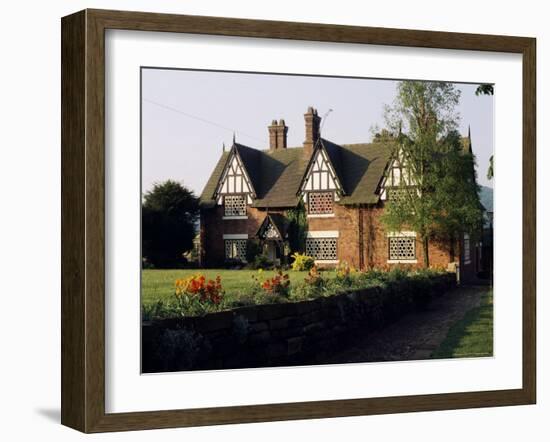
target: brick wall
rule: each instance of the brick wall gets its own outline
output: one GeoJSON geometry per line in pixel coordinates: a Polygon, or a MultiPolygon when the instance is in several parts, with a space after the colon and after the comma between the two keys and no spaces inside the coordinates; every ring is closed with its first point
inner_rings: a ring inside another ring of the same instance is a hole
{"type": "Polygon", "coordinates": [[[223,234],[248,234],[248,238],[254,238],[266,216],[267,211],[251,207],[247,207],[247,219],[223,219],[224,211],[223,206],[216,206],[215,208],[201,212],[201,244],[203,260],[201,264],[205,267],[215,267],[223,265],[225,258],[223,234]]]}
{"type": "MultiPolygon", "coordinates": [[[[335,205],[334,217],[308,217],[308,229],[312,231],[339,230],[338,249],[338,260],[346,262],[355,267],[379,268],[388,266],[388,248],[387,231],[379,219],[384,210],[382,204],[361,208],[335,205]],[[361,243],[360,234],[361,229],[363,233],[363,239],[361,243]],[[362,230],[359,224],[362,218],[362,230]]],[[[223,220],[223,207],[218,206],[208,211],[204,211],[201,218],[201,239],[203,246],[203,266],[208,267],[214,267],[223,264],[224,258],[224,251],[223,234],[238,234],[247,233],[249,238],[253,238],[258,230],[266,215],[266,210],[247,207],[248,219],[240,220],[223,220]]],[[[430,261],[431,266],[446,268],[452,260],[450,244],[432,240],[429,245],[430,261]]],[[[411,266],[423,267],[423,244],[417,236],[416,247],[417,262],[411,266]]],[[[455,252],[457,259],[459,250],[457,245],[455,252]]]]}

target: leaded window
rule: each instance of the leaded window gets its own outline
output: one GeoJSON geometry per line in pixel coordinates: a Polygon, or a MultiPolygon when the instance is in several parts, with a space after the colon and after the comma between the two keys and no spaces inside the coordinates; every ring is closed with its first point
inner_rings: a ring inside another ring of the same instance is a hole
{"type": "Polygon", "coordinates": [[[403,202],[405,199],[407,195],[407,190],[403,188],[389,188],[388,191],[388,198],[390,201],[403,202]]]}
{"type": "Polygon", "coordinates": [[[337,238],[306,238],[306,254],[312,257],[316,260],[321,261],[328,261],[337,260],[337,238]]]}
{"type": "Polygon", "coordinates": [[[388,238],[389,242],[389,260],[397,260],[401,261],[414,260],[416,259],[416,237],[412,236],[395,236],[388,238]]]}
{"type": "Polygon", "coordinates": [[[308,195],[308,214],[330,214],[334,213],[334,199],[333,192],[309,192],[308,195]]]}
{"type": "Polygon", "coordinates": [[[245,262],[246,260],[246,251],[247,239],[225,239],[225,259],[234,259],[239,260],[245,262]]]}
{"type": "Polygon", "coordinates": [[[224,195],[224,216],[246,216],[247,212],[246,211],[246,195],[224,195]]]}

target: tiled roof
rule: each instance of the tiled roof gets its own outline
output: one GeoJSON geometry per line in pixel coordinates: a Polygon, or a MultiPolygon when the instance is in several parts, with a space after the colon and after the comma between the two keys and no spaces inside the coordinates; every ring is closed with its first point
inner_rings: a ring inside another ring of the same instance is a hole
{"type": "Polygon", "coordinates": [[[201,207],[206,208],[215,206],[214,193],[215,193],[221,176],[225,167],[225,165],[229,156],[229,152],[223,152],[221,156],[211,174],[201,194],[200,199],[200,203],[201,207]]]}
{"type": "MultiPolygon", "coordinates": [[[[269,208],[278,208],[295,207],[299,201],[298,193],[310,159],[305,157],[303,147],[269,150],[258,150],[236,143],[235,148],[240,156],[256,191],[257,197],[253,204],[254,207],[269,208]]],[[[379,196],[375,193],[385,170],[393,146],[392,142],[383,142],[343,145],[338,145],[323,138],[322,143],[344,188],[344,195],[340,200],[340,204],[374,204],[378,202],[379,196]]],[[[213,171],[201,195],[201,207],[210,207],[215,204],[214,195],[229,155],[226,151],[221,157],[213,171]]]]}

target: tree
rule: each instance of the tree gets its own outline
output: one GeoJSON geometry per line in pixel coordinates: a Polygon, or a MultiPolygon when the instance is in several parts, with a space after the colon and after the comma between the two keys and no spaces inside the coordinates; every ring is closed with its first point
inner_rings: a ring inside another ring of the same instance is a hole
{"type": "Polygon", "coordinates": [[[166,268],[180,265],[183,261],[182,255],[193,248],[193,242],[196,232],[196,224],[198,213],[198,200],[193,191],[189,190],[179,183],[172,180],[168,180],[162,183],[154,185],[152,190],[148,191],[143,197],[142,214],[142,255],[156,267],[166,268]]]}
{"type": "Polygon", "coordinates": [[[474,234],[480,225],[482,213],[478,198],[473,155],[463,149],[462,141],[457,131],[458,123],[458,115],[456,109],[461,94],[452,84],[440,82],[403,81],[398,84],[396,100],[393,105],[386,108],[386,123],[396,136],[396,147],[392,157],[408,169],[411,179],[411,183],[398,185],[398,197],[389,199],[382,220],[388,229],[397,231],[409,228],[417,232],[423,244],[424,265],[429,268],[429,258],[428,249],[430,240],[437,238],[446,238],[452,241],[459,233],[466,232],[474,234]]]}
{"type": "Polygon", "coordinates": [[[494,86],[491,84],[480,84],[477,88],[475,92],[476,95],[493,95],[494,93],[494,86]]]}
{"type": "Polygon", "coordinates": [[[289,246],[291,253],[297,252],[302,253],[305,251],[305,244],[306,242],[308,225],[307,220],[307,216],[304,204],[301,199],[299,203],[295,208],[287,210],[287,219],[289,220],[288,235],[289,246]]]}

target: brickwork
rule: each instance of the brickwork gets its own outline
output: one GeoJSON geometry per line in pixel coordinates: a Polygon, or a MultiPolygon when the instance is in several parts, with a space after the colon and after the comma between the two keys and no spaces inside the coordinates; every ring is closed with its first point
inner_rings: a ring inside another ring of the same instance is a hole
{"type": "MultiPolygon", "coordinates": [[[[362,208],[343,206],[335,203],[333,217],[308,217],[308,230],[312,232],[317,231],[338,231],[338,259],[340,263],[344,261],[357,268],[384,268],[395,264],[388,264],[388,243],[387,232],[380,219],[384,209],[382,204],[362,208]]],[[[203,246],[203,266],[208,267],[214,267],[223,264],[224,258],[224,251],[223,234],[248,234],[249,239],[254,238],[267,213],[265,210],[247,207],[247,219],[237,219],[233,220],[223,219],[223,207],[219,206],[213,209],[203,212],[201,220],[201,238],[203,246]]],[[[431,240],[429,246],[430,266],[434,267],[447,268],[448,264],[454,260],[450,245],[436,240],[431,240]]],[[[422,240],[417,236],[416,243],[416,262],[404,263],[416,267],[424,267],[422,240]]],[[[459,244],[455,248],[455,254],[459,257],[459,244]]],[[[471,262],[476,262],[474,256],[471,262]]]]}
{"type": "MultiPolygon", "coordinates": [[[[224,264],[225,254],[223,234],[247,234],[249,239],[254,238],[266,216],[267,211],[251,207],[247,207],[247,219],[224,219],[224,211],[222,206],[216,206],[214,209],[201,211],[201,265],[205,267],[218,267],[224,264]]],[[[271,210],[270,213],[276,213],[271,210]]]]}

